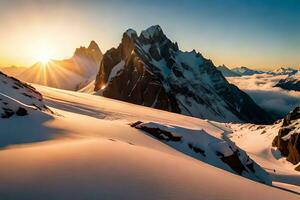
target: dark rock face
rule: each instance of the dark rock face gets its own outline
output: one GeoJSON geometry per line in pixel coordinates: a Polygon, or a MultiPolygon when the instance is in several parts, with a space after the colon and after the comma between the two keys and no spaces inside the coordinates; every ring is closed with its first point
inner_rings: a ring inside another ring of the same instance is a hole
{"type": "Polygon", "coordinates": [[[190,52],[183,52],[179,50],[177,43],[174,43],[168,39],[159,26],[153,26],[144,31],[138,36],[134,30],[129,29],[123,35],[122,42],[117,48],[113,48],[109,50],[104,54],[96,80],[95,87],[95,91],[104,96],[133,103],[192,116],[219,121],[241,121],[257,123],[269,123],[273,120],[267,113],[254,103],[250,97],[235,86],[228,83],[210,60],[206,59],[199,53],[194,50],[190,52]]]}
{"type": "Polygon", "coordinates": [[[274,139],[272,145],[272,146],[277,147],[283,156],[287,157],[287,160],[292,163],[296,165],[300,162],[300,125],[299,127],[300,119],[300,107],[297,107],[283,119],[282,126],[278,133],[278,134],[274,139]]]}
{"type": "Polygon", "coordinates": [[[25,108],[19,107],[17,111],[16,110],[16,115],[20,116],[24,116],[28,114],[27,110],[25,108]]]}
{"type": "Polygon", "coordinates": [[[142,122],[138,121],[140,122],[136,122],[132,124],[131,123],[131,127],[136,127],[134,128],[140,129],[148,133],[154,137],[160,140],[167,141],[169,141],[180,142],[182,137],[178,136],[175,135],[168,131],[163,130],[158,128],[153,128],[145,126],[136,126],[138,125],[142,123],[142,122]]]}
{"type": "Polygon", "coordinates": [[[241,161],[240,160],[238,155],[238,151],[239,150],[235,151],[232,155],[224,157],[226,156],[222,155],[221,160],[225,163],[234,171],[238,174],[241,175],[244,171],[248,172],[248,171],[241,161]]]}

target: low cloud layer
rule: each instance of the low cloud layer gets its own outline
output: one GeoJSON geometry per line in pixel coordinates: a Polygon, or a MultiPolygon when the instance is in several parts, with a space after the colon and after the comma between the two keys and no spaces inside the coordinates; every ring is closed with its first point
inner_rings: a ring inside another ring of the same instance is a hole
{"type": "Polygon", "coordinates": [[[275,114],[279,117],[281,117],[285,115],[289,112],[294,108],[300,105],[300,92],[292,91],[287,91],[277,87],[272,87],[281,79],[286,78],[286,76],[274,76],[266,74],[257,75],[238,77],[227,77],[227,80],[231,83],[237,86],[245,92],[259,105],[266,110],[275,114]]]}

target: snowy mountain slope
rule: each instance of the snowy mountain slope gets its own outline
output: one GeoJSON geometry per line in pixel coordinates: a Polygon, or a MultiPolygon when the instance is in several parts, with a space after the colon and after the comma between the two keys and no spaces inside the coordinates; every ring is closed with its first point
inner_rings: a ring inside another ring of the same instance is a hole
{"type": "Polygon", "coordinates": [[[254,160],[264,168],[271,176],[273,180],[273,185],[287,188],[300,194],[300,174],[294,169],[295,165],[287,161],[285,157],[281,156],[280,152],[274,147],[272,147],[272,143],[274,139],[277,135],[281,127],[281,123],[276,123],[278,124],[265,126],[260,125],[246,124],[229,124],[233,131],[228,136],[231,140],[235,142],[237,146],[241,148],[247,152],[253,160],[254,160]]]}
{"type": "Polygon", "coordinates": [[[24,143],[43,140],[44,137],[48,137],[46,132],[41,135],[41,125],[45,120],[53,118],[51,117],[52,112],[46,105],[44,101],[43,97],[36,89],[31,86],[16,79],[8,76],[0,72],[0,140],[0,149],[8,145],[13,144],[24,143]],[[18,129],[23,132],[23,133],[19,134],[13,130],[18,129]],[[33,127],[32,131],[27,132],[28,127],[33,127]],[[24,119],[25,123],[21,123],[24,119]],[[24,135],[24,131],[27,133],[24,135]]]}
{"type": "Polygon", "coordinates": [[[240,74],[233,71],[228,68],[224,65],[220,65],[222,66],[218,66],[217,69],[221,72],[224,77],[236,77],[241,76],[240,74]]]}
{"type": "Polygon", "coordinates": [[[0,151],[0,160],[6,164],[0,166],[0,190],[1,196],[7,199],[75,199],[150,199],[191,199],[204,199],[208,200],[225,199],[253,199],[253,194],[257,194],[255,199],[261,200],[272,199],[283,199],[296,200],[300,196],[248,180],[211,166],[204,163],[200,163],[195,160],[181,154],[171,154],[164,150],[144,147],[138,143],[130,144],[126,141],[106,138],[94,138],[43,144],[0,151]]]}
{"type": "MultiPolygon", "coordinates": [[[[160,125],[175,126],[180,130],[188,130],[184,132],[185,142],[187,136],[194,137],[204,131],[217,141],[223,141],[225,125],[195,118],[154,109],[93,95],[50,88],[43,86],[34,85],[43,95],[45,103],[57,114],[46,118],[39,115],[35,117],[9,118],[1,127],[6,127],[1,133],[1,139],[12,133],[20,140],[14,144],[12,140],[11,145],[0,151],[0,163],[6,163],[0,166],[0,194],[7,199],[81,199],[85,198],[92,199],[104,198],[109,199],[175,199],[202,199],[251,199],[254,192],[258,194],[257,199],[296,199],[299,197],[294,194],[259,183],[234,174],[231,169],[223,170],[208,164],[203,160],[192,158],[181,147],[174,148],[152,137],[140,130],[133,128],[128,124],[140,120],[147,122],[154,122],[160,125]],[[27,138],[23,143],[36,142],[33,144],[17,145],[27,138]],[[41,138],[31,137],[33,135],[41,138]]],[[[212,154],[212,150],[207,149],[207,155],[212,154]]],[[[206,144],[199,140],[197,144],[206,144]]],[[[215,151],[218,146],[212,145],[215,151]]]]}
{"type": "Polygon", "coordinates": [[[298,71],[297,73],[291,76],[284,78],[280,80],[279,81],[274,87],[278,87],[288,91],[292,90],[296,91],[300,91],[300,74],[298,71]]]}
{"type": "Polygon", "coordinates": [[[131,126],[144,131],[150,135],[180,151],[197,159],[215,166],[238,174],[253,180],[268,184],[272,183],[267,173],[263,170],[256,163],[251,160],[246,153],[229,140],[224,140],[221,134],[216,137],[212,136],[204,130],[195,130],[182,127],[174,126],[167,124],[163,124],[156,122],[150,122],[144,123],[139,121],[132,124],[131,126]]]}
{"type": "Polygon", "coordinates": [[[104,55],[97,77],[95,84],[95,91],[99,94],[103,96],[133,103],[201,118],[222,121],[234,121],[238,122],[243,121],[258,123],[269,123],[273,120],[265,111],[255,104],[250,97],[233,85],[229,84],[219,71],[215,67],[211,60],[206,59],[199,53],[194,50],[190,52],[184,52],[180,50],[177,44],[170,41],[158,25],[152,26],[145,30],[138,36],[134,30],[130,29],[126,31],[123,35],[122,41],[118,47],[108,50],[104,55]]]}
{"type": "Polygon", "coordinates": [[[100,63],[102,59],[102,53],[95,41],[91,41],[88,47],[81,47],[76,49],[73,55],[70,59],[60,60],[51,60],[47,63],[39,62],[28,68],[19,73],[10,74],[8,69],[7,71],[9,75],[13,75],[23,81],[44,85],[52,87],[76,91],[84,87],[90,83],[95,77],[99,68],[100,63]]]}
{"type": "Polygon", "coordinates": [[[12,77],[7,76],[7,75],[0,72],[0,85],[1,103],[2,109],[8,106],[10,106],[10,103],[15,105],[19,105],[25,107],[36,109],[43,111],[48,110],[48,109],[44,102],[43,103],[43,98],[41,94],[33,87],[12,77]]]}

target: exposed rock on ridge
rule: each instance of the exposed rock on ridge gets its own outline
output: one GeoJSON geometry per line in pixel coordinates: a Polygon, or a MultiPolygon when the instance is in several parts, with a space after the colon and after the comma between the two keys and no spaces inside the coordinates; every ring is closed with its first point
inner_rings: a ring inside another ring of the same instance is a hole
{"type": "Polygon", "coordinates": [[[220,121],[243,121],[257,123],[267,123],[271,122],[270,116],[258,106],[253,101],[248,95],[237,88],[236,86],[229,84],[219,71],[215,67],[211,60],[206,59],[199,53],[194,50],[190,52],[184,52],[179,50],[178,44],[169,40],[158,25],[145,29],[139,36],[134,30],[130,29],[126,31],[123,35],[122,41],[118,47],[110,49],[104,54],[96,80],[95,87],[95,91],[104,96],[133,103],[192,116],[202,118],[220,121]]]}

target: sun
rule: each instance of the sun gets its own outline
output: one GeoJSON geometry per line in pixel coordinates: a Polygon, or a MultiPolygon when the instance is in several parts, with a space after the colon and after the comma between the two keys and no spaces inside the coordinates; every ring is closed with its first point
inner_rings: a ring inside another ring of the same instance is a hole
{"type": "Polygon", "coordinates": [[[46,64],[50,62],[53,54],[51,49],[49,45],[45,43],[42,43],[44,44],[38,46],[37,48],[36,46],[36,51],[35,55],[36,61],[43,63],[41,64],[46,64]]]}
{"type": "Polygon", "coordinates": [[[37,59],[39,59],[37,60],[45,64],[46,62],[47,64],[50,60],[50,56],[48,55],[49,54],[43,53],[39,55],[37,59]]]}

